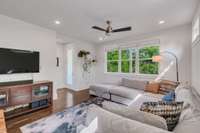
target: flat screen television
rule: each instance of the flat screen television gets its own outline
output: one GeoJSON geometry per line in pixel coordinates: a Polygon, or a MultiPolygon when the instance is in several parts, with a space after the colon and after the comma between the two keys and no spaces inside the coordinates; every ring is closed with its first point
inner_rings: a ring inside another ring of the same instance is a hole
{"type": "Polygon", "coordinates": [[[20,50],[16,49],[0,48],[0,74],[5,74],[22,73],[38,73],[39,71],[39,61],[40,53],[35,51],[20,50]]]}

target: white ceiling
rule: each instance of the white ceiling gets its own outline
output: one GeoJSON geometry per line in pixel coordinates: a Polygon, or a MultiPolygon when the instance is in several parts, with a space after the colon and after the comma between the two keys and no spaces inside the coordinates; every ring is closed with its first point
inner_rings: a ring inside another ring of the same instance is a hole
{"type": "Polygon", "coordinates": [[[108,41],[145,33],[153,32],[164,29],[180,25],[186,24],[191,22],[193,16],[199,2],[199,0],[0,0],[0,14],[2,14],[38,25],[55,30],[59,33],[81,40],[88,41],[92,43],[97,43],[101,42],[97,39],[101,36],[104,36],[104,33],[91,29],[91,26],[95,25],[102,26],[106,26],[105,23],[106,20],[111,20],[112,22],[113,28],[117,28],[127,26],[132,26],[133,30],[129,32],[120,33],[116,33],[109,37],[103,41],[108,41]],[[53,24],[54,20],[60,20],[62,25],[58,25],[53,24]],[[158,25],[158,21],[165,19],[166,23],[162,25],[158,25]]]}

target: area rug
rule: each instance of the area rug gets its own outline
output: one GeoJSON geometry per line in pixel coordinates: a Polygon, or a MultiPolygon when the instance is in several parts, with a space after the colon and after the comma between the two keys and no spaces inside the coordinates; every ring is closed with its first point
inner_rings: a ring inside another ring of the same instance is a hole
{"type": "Polygon", "coordinates": [[[82,129],[86,127],[86,121],[87,113],[89,106],[90,105],[94,103],[90,101],[88,101],[83,103],[82,103],[74,107],[66,109],[64,111],[56,113],[52,115],[39,120],[21,127],[21,129],[20,127],[22,133],[77,133],[81,131],[82,129]]]}

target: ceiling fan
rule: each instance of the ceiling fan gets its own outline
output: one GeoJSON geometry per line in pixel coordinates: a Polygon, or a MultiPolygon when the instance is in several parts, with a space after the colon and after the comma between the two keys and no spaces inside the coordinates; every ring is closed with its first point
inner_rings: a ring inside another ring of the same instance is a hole
{"type": "Polygon", "coordinates": [[[111,25],[111,21],[107,20],[109,21],[106,21],[107,26],[108,25],[106,29],[96,26],[92,26],[93,29],[101,31],[104,31],[108,37],[110,34],[111,33],[122,32],[127,31],[131,31],[132,28],[130,26],[122,28],[117,29],[113,29],[111,25]]]}

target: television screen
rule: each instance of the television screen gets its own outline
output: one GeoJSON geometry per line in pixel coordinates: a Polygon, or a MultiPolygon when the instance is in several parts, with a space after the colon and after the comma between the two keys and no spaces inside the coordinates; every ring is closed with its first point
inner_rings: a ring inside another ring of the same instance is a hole
{"type": "Polygon", "coordinates": [[[31,51],[22,50],[12,49],[0,48],[0,74],[4,74],[21,73],[35,73],[39,72],[39,52],[31,51]]]}

